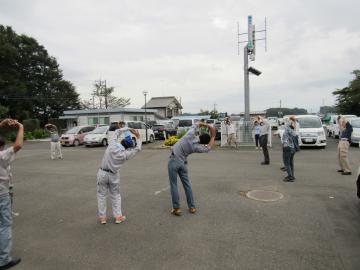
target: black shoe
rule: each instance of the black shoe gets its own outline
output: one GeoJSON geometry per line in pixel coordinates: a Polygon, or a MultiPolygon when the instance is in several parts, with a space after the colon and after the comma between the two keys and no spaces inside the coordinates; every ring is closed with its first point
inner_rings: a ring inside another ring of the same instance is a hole
{"type": "Polygon", "coordinates": [[[339,172],[341,173],[344,172],[342,169],[340,169],[336,171],[339,172]]]}
{"type": "Polygon", "coordinates": [[[271,163],[267,162],[261,162],[261,165],[269,165],[271,163]]]}
{"type": "Polygon", "coordinates": [[[352,175],[352,172],[343,172],[340,174],[345,175],[352,175]]]}
{"type": "Polygon", "coordinates": [[[287,170],[286,167],[281,167],[280,170],[282,171],[286,171],[287,170]]]}
{"type": "Polygon", "coordinates": [[[0,270],[3,270],[8,269],[20,263],[21,262],[21,258],[13,258],[8,264],[1,266],[0,265],[0,270]]]}
{"type": "Polygon", "coordinates": [[[290,176],[288,176],[284,178],[283,181],[286,182],[294,182],[295,178],[290,176]]]}

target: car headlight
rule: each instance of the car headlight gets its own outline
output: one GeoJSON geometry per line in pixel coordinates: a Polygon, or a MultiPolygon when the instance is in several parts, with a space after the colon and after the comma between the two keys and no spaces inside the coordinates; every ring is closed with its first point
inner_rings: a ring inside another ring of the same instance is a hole
{"type": "Polygon", "coordinates": [[[321,136],[325,136],[324,132],[322,131],[320,131],[316,133],[318,134],[316,135],[321,136]]]}

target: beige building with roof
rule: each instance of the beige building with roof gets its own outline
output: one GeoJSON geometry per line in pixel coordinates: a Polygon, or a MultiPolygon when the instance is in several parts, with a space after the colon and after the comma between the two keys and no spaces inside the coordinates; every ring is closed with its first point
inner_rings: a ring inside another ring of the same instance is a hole
{"type": "MultiPolygon", "coordinates": [[[[173,116],[177,116],[181,114],[181,109],[183,108],[179,101],[177,100],[175,96],[168,96],[164,97],[154,97],[149,100],[146,104],[146,109],[152,109],[156,110],[158,114],[165,118],[172,118],[173,116]]],[[[141,108],[144,109],[145,105],[141,108]]]]}

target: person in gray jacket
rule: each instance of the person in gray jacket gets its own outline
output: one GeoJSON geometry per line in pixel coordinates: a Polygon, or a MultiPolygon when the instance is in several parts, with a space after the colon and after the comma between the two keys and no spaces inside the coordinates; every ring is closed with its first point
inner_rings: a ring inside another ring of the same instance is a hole
{"type": "Polygon", "coordinates": [[[15,153],[19,151],[22,148],[23,144],[24,129],[22,124],[15,120],[11,119],[4,119],[0,124],[0,128],[7,126],[16,127],[18,130],[15,142],[13,145],[5,149],[5,142],[4,138],[0,137],[0,269],[8,269],[20,263],[21,259],[19,258],[11,257],[12,241],[12,223],[11,198],[9,193],[10,183],[12,177],[10,164],[15,160],[15,153]]]}
{"type": "Polygon", "coordinates": [[[196,213],[196,209],[190,180],[188,175],[187,158],[191,153],[208,153],[215,143],[216,131],[214,127],[204,122],[201,122],[196,125],[192,126],[188,132],[171,148],[171,155],[168,162],[168,171],[173,208],[170,212],[179,217],[182,213],[180,208],[179,195],[177,185],[177,175],[179,175],[185,191],[189,212],[193,214],[196,213]],[[196,131],[198,127],[207,127],[210,131],[211,136],[206,133],[200,135],[197,140],[196,131]]]}
{"type": "Polygon", "coordinates": [[[135,156],[141,149],[141,141],[139,132],[134,129],[122,128],[116,130],[112,139],[103,157],[100,168],[97,174],[97,190],[98,210],[98,214],[101,224],[106,224],[107,220],[106,213],[106,199],[108,191],[110,194],[113,215],[115,219],[116,224],[123,222],[126,218],[122,213],[121,205],[120,184],[120,176],[119,171],[124,163],[135,156]],[[124,132],[125,138],[119,142],[119,138],[124,132]],[[133,141],[133,136],[135,136],[136,142],[133,141]]]}
{"type": "Polygon", "coordinates": [[[294,140],[298,140],[295,129],[296,128],[296,124],[295,119],[293,120],[291,119],[285,126],[285,128],[284,133],[282,138],[283,152],[283,161],[288,175],[283,179],[283,181],[288,182],[294,182],[295,178],[294,173],[294,156],[296,152],[296,144],[295,146],[296,141],[294,140]]]}

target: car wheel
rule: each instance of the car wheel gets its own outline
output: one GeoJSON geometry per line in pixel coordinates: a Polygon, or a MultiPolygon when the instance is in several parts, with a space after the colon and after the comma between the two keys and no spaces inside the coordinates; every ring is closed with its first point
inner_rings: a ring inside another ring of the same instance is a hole
{"type": "Polygon", "coordinates": [[[74,146],[79,146],[80,145],[80,141],[79,140],[75,140],[74,142],[74,146]]]}
{"type": "Polygon", "coordinates": [[[107,140],[108,139],[104,139],[103,138],[102,143],[103,146],[107,146],[108,145],[107,140]]]}
{"type": "Polygon", "coordinates": [[[150,143],[153,143],[155,140],[153,135],[150,135],[150,143]]]}

